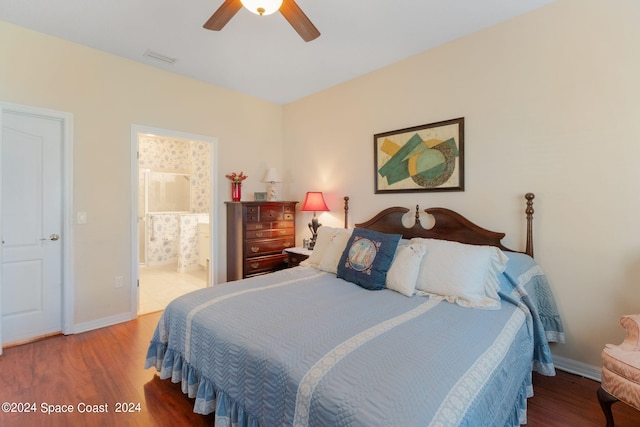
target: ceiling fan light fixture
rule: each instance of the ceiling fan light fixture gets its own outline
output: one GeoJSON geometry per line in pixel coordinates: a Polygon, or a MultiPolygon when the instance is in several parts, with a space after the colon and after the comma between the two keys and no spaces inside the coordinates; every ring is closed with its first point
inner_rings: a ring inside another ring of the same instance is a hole
{"type": "Polygon", "coordinates": [[[242,5],[247,9],[253,13],[259,15],[269,15],[274,13],[279,10],[279,9],[282,4],[283,0],[241,0],[242,5]]]}

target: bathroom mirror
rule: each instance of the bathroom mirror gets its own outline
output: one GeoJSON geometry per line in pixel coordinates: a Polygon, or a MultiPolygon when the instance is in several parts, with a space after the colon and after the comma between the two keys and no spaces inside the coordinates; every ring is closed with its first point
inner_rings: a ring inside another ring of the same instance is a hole
{"type": "Polygon", "coordinates": [[[190,212],[190,175],[186,174],[169,173],[161,172],[149,172],[148,179],[148,212],[190,212]]]}

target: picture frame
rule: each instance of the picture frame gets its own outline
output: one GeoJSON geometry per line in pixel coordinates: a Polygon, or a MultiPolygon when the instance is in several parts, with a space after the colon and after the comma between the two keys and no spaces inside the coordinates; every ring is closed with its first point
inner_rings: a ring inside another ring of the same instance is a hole
{"type": "Polygon", "coordinates": [[[267,192],[254,192],[254,201],[267,201],[267,192]]]}
{"type": "Polygon", "coordinates": [[[376,134],[373,136],[374,148],[374,194],[390,193],[464,191],[464,117],[376,134]]]}

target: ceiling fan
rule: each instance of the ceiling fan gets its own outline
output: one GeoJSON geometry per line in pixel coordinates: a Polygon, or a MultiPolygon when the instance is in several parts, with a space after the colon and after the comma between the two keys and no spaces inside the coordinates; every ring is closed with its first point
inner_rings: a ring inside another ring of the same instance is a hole
{"type": "Polygon", "coordinates": [[[260,15],[268,15],[279,10],[284,17],[301,37],[307,42],[311,41],[318,37],[320,33],[314,25],[299,7],[294,0],[226,0],[215,12],[203,26],[206,29],[217,31],[221,30],[230,20],[243,6],[253,13],[260,15]]]}

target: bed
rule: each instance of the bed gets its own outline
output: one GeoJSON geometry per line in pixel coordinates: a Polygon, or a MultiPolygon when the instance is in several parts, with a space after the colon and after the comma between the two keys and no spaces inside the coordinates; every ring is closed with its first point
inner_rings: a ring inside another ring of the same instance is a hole
{"type": "Polygon", "coordinates": [[[345,228],[320,227],[313,255],[301,266],[196,291],[171,301],[160,319],[149,347],[145,367],[157,369],[161,378],[181,383],[182,391],[195,400],[194,412],[204,414],[215,412],[215,427],[334,426],[516,426],[526,423],[526,399],[532,395],[532,370],[548,376],[555,373],[548,342],[564,340],[564,333],[549,284],[533,257],[532,236],[533,194],[527,196],[527,254],[510,250],[499,243],[505,235],[481,228],[455,212],[442,208],[416,209],[411,227],[403,225],[412,214],[408,208],[387,208],[369,220],[347,229],[348,198],[345,198],[345,228]],[[424,229],[420,222],[422,211],[435,220],[433,226],[424,229]],[[371,253],[376,260],[391,258],[373,266],[371,253]]]}

